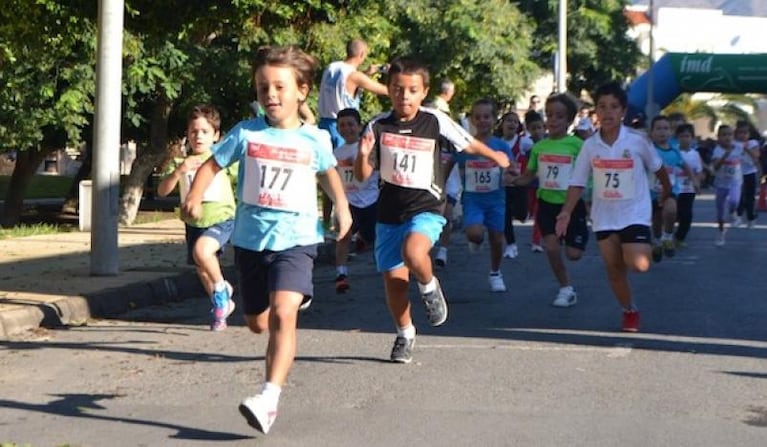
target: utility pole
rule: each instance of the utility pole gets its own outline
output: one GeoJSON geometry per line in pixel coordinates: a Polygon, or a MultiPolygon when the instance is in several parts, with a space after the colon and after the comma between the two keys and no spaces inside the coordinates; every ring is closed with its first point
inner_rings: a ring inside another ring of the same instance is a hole
{"type": "Polygon", "coordinates": [[[94,276],[110,276],[117,275],[119,271],[118,231],[119,169],[119,155],[122,88],[121,84],[123,24],[124,20],[124,0],[98,0],[98,36],[95,109],[93,160],[92,212],[90,266],[90,273],[94,276]]]}
{"type": "Polygon", "coordinates": [[[558,29],[558,40],[557,63],[556,65],[557,69],[556,89],[558,93],[564,93],[567,89],[566,83],[567,75],[567,0],[559,0],[559,6],[558,29]]]}
{"type": "Polygon", "coordinates": [[[654,0],[649,0],[649,17],[650,21],[649,40],[649,65],[647,81],[647,99],[645,109],[646,124],[648,125],[658,112],[654,96],[654,74],[655,52],[654,31],[656,16],[654,9],[654,0]]]}

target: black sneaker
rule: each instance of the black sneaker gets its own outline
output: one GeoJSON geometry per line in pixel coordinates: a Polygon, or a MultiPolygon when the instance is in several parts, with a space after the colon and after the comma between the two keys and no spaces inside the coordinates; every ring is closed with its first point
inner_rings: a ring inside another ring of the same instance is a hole
{"type": "Polygon", "coordinates": [[[406,364],[412,362],[412,351],[414,346],[415,338],[409,339],[401,336],[397,336],[392,349],[390,358],[392,362],[406,364]]]}
{"type": "Polygon", "coordinates": [[[335,282],[336,292],[337,294],[341,294],[345,293],[349,290],[350,286],[347,279],[347,276],[343,274],[339,274],[336,278],[335,282]]]}
{"type": "Polygon", "coordinates": [[[657,263],[661,261],[663,257],[663,249],[662,245],[658,244],[657,245],[653,245],[652,252],[652,258],[655,263],[657,263]]]}
{"type": "Polygon", "coordinates": [[[674,241],[670,240],[663,240],[662,245],[663,251],[665,256],[670,258],[674,256],[676,251],[674,241]]]}
{"type": "Polygon", "coordinates": [[[436,289],[430,293],[422,294],[422,298],[425,308],[427,319],[432,326],[438,326],[443,324],[447,320],[448,312],[447,305],[443,291],[439,282],[435,276],[436,285],[436,289]]]}

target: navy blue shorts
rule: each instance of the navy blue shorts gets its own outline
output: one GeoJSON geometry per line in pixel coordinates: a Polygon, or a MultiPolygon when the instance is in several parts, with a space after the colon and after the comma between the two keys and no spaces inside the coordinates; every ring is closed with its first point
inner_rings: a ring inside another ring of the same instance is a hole
{"type": "Polygon", "coordinates": [[[240,292],[242,298],[243,310],[246,315],[257,315],[268,309],[270,305],[270,295],[275,292],[280,291],[296,292],[304,295],[304,302],[313,295],[313,286],[312,275],[315,259],[317,255],[317,245],[293,247],[282,251],[273,251],[267,250],[258,252],[235,246],[235,263],[238,271],[240,292]]]}
{"type": "Polygon", "coordinates": [[[199,238],[204,236],[215,239],[218,243],[220,248],[216,253],[219,258],[223,255],[225,245],[228,243],[234,229],[234,220],[232,219],[215,224],[215,225],[203,228],[195,227],[185,224],[185,235],[187,247],[187,264],[192,265],[196,265],[193,255],[194,245],[199,238]]]}

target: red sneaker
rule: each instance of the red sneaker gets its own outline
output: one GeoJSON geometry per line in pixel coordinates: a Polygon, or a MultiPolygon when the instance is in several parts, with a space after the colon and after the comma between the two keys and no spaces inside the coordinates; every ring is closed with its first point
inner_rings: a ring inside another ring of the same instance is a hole
{"type": "Polygon", "coordinates": [[[336,291],[337,294],[342,294],[346,292],[350,287],[350,286],[347,280],[347,276],[345,275],[338,275],[335,281],[336,291]]]}
{"type": "Polygon", "coordinates": [[[624,309],[623,313],[622,330],[625,332],[639,332],[639,311],[634,310],[632,311],[625,311],[624,309]]]}

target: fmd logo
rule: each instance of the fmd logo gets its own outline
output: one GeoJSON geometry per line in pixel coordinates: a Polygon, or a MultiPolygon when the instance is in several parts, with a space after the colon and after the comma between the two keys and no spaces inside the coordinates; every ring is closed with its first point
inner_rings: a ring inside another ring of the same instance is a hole
{"type": "Polygon", "coordinates": [[[712,69],[713,60],[713,56],[710,56],[703,58],[692,56],[684,56],[682,59],[680,69],[680,73],[711,73],[712,69]]]}

